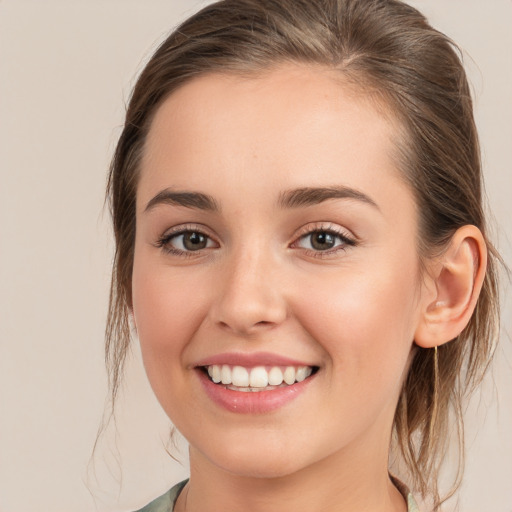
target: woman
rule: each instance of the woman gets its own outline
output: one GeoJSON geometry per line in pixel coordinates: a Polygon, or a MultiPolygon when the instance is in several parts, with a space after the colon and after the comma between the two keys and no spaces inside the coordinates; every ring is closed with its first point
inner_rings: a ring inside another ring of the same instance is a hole
{"type": "Polygon", "coordinates": [[[462,393],[476,385],[490,359],[497,322],[496,254],[488,240],[482,208],[480,158],[470,95],[463,68],[450,40],[430,27],[418,11],[396,0],[225,1],[210,5],[181,25],[159,48],[138,79],[112,165],[109,186],[117,246],[107,344],[114,398],[129,339],[130,315],[138,335],[148,379],[165,412],[190,443],[191,478],[142,509],[186,511],[230,510],[417,511],[412,493],[390,473],[389,461],[398,458],[401,478],[437,511],[442,501],[436,488],[450,409],[460,416],[462,393]]]}

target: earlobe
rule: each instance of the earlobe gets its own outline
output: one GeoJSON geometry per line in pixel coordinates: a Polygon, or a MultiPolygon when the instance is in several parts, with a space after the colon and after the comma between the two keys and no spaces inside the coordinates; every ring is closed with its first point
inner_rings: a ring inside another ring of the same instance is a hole
{"type": "Polygon", "coordinates": [[[458,336],[467,325],[475,308],[484,279],[487,261],[487,251],[484,238],[480,230],[476,226],[467,225],[458,229],[452,237],[447,249],[433,264],[434,270],[430,278],[435,291],[433,300],[431,295],[425,300],[419,325],[415,334],[415,343],[421,347],[428,348],[441,345],[452,340],[458,336]]]}

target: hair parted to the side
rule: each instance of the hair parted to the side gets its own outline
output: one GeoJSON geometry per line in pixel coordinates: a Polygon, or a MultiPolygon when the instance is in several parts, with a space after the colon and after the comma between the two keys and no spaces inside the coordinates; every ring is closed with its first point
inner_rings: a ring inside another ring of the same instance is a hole
{"type": "MultiPolygon", "coordinates": [[[[257,73],[283,62],[320,65],[338,72],[352,83],[378,95],[398,121],[405,135],[397,143],[401,171],[415,195],[420,217],[418,248],[420,257],[424,258],[443,250],[453,233],[463,225],[474,224],[487,236],[483,209],[480,153],[470,92],[458,49],[446,36],[432,28],[417,10],[397,0],[224,0],[209,5],[180,25],[159,47],[140,75],[128,106],[125,123],[111,166],[107,191],[112,213],[116,245],[106,337],[106,358],[113,404],[121,381],[123,364],[130,342],[131,283],[135,234],[135,206],[139,167],[147,133],[156,110],[172,92],[195,77],[211,72],[232,73],[257,73]]],[[[464,397],[479,382],[490,362],[499,325],[498,310],[497,262],[501,260],[487,238],[489,254],[486,276],[475,311],[467,327],[456,339],[439,347],[435,358],[433,350],[417,348],[400,396],[394,422],[394,440],[410,473],[411,485],[424,496],[431,496],[434,511],[440,504],[437,481],[447,438],[449,414],[453,414],[462,441],[462,406],[464,397]]]]}

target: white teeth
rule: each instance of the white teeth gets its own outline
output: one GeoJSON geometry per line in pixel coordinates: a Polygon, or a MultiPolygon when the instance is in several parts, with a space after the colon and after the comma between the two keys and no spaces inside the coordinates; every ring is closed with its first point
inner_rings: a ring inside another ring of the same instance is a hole
{"type": "Polygon", "coordinates": [[[210,367],[208,367],[209,369],[212,368],[212,373],[211,377],[214,383],[220,383],[221,381],[221,370],[219,366],[218,365],[214,365],[210,367]]]}
{"type": "Polygon", "coordinates": [[[312,368],[308,367],[299,367],[296,372],[295,380],[298,382],[301,382],[311,375],[312,368]]]}
{"type": "Polygon", "coordinates": [[[266,387],[269,383],[268,374],[264,367],[256,367],[251,370],[250,375],[249,382],[251,387],[262,388],[266,387]]]}
{"type": "Polygon", "coordinates": [[[284,381],[289,385],[293,384],[295,381],[295,376],[296,372],[294,367],[286,367],[285,371],[283,375],[284,381]]]}
{"type": "Polygon", "coordinates": [[[234,386],[243,387],[249,387],[249,373],[246,368],[239,366],[234,366],[231,373],[231,382],[234,386]]]}
{"type": "Polygon", "coordinates": [[[231,370],[229,366],[224,364],[221,368],[221,380],[222,384],[231,384],[231,370]]]}
{"type": "Polygon", "coordinates": [[[279,367],[273,367],[270,371],[268,375],[268,381],[269,385],[277,386],[282,384],[283,380],[283,373],[279,367]]]}
{"type": "Polygon", "coordinates": [[[281,367],[275,366],[268,370],[263,366],[260,366],[250,369],[240,366],[230,366],[226,364],[222,365],[211,365],[207,367],[208,375],[215,384],[221,383],[228,386],[231,385],[235,388],[239,388],[240,391],[261,390],[268,387],[274,387],[284,385],[291,385],[297,382],[302,382],[312,374],[312,367],[307,366],[293,367],[294,366],[281,367]]]}

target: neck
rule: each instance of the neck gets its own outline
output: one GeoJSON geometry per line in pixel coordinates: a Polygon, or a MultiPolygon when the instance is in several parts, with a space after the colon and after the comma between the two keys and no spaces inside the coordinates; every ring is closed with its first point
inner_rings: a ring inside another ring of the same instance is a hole
{"type": "Polygon", "coordinates": [[[191,476],[189,483],[177,502],[176,512],[217,512],[221,510],[228,512],[281,512],[285,510],[294,510],[294,512],[339,512],[347,511],[384,512],[405,512],[407,508],[403,498],[390,480],[387,468],[387,452],[379,454],[365,446],[363,457],[359,449],[356,457],[351,455],[349,448],[334,454],[307,467],[287,475],[269,478],[242,476],[227,471],[213,464],[194,448],[190,448],[191,476]]]}

